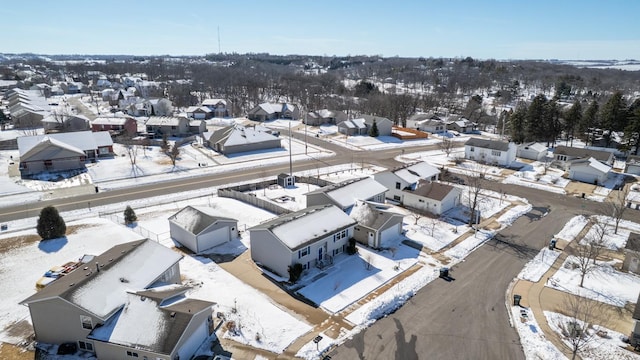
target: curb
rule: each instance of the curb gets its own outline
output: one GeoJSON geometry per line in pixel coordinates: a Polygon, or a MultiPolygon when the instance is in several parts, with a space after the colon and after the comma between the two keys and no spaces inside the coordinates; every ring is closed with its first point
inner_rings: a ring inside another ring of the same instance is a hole
{"type": "Polygon", "coordinates": [[[516,283],[520,280],[516,278],[514,278],[509,284],[509,285],[505,293],[505,307],[506,307],[509,318],[509,322],[511,327],[513,328],[514,326],[514,322],[512,312],[510,308],[510,304],[511,302],[510,300],[511,296],[510,296],[516,283]]]}

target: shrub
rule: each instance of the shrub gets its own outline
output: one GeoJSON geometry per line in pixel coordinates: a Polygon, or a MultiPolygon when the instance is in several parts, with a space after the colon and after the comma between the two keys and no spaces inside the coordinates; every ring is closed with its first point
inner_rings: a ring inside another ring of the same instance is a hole
{"type": "Polygon", "coordinates": [[[288,270],[289,274],[289,282],[294,283],[298,281],[303,271],[303,269],[302,264],[298,263],[294,263],[293,265],[289,266],[288,270]]]}
{"type": "Polygon", "coordinates": [[[350,238],[348,242],[347,248],[346,250],[349,255],[353,255],[357,253],[358,251],[357,247],[356,246],[356,241],[354,238],[350,238]]]}
{"type": "Polygon", "coordinates": [[[61,237],[65,235],[66,231],[66,225],[63,219],[59,214],[57,209],[52,206],[47,206],[41,210],[37,223],[37,232],[40,237],[44,240],[52,239],[61,237]]]}
{"type": "Polygon", "coordinates": [[[127,225],[130,224],[135,223],[133,222],[137,221],[137,217],[133,209],[129,206],[128,205],[124,211],[124,214],[123,214],[125,222],[127,225]]]}

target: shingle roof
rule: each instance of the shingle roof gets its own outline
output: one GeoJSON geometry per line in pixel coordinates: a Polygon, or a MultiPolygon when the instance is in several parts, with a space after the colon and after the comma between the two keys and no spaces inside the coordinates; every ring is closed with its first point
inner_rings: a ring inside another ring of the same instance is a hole
{"type": "Polygon", "coordinates": [[[571,157],[584,158],[592,157],[599,161],[604,162],[608,161],[612,157],[612,153],[607,151],[598,150],[583,148],[569,147],[560,145],[555,148],[554,154],[566,155],[571,157]]]}
{"type": "Polygon", "coordinates": [[[196,235],[199,234],[209,226],[219,221],[232,222],[237,222],[237,220],[216,215],[213,208],[194,206],[187,206],[170,217],[168,220],[173,222],[189,232],[196,235]]]}
{"type": "Polygon", "coordinates": [[[575,167],[576,166],[586,165],[595,169],[603,173],[608,173],[611,169],[611,167],[597,160],[592,157],[587,158],[589,159],[582,159],[571,162],[570,167],[570,169],[575,167]]]}
{"type": "Polygon", "coordinates": [[[340,183],[328,185],[310,192],[306,194],[324,193],[343,208],[351,206],[358,200],[367,200],[377,195],[387,191],[386,187],[370,177],[361,177],[363,178],[352,179],[340,182],[340,183]]]}
{"type": "Polygon", "coordinates": [[[507,142],[493,140],[477,138],[470,138],[465,144],[465,146],[470,146],[494,150],[505,151],[509,151],[509,143],[507,142]]]}
{"type": "Polygon", "coordinates": [[[17,138],[18,148],[20,154],[24,154],[41,141],[45,136],[56,140],[84,151],[91,150],[95,150],[100,146],[108,146],[113,145],[112,139],[107,131],[96,132],[86,131],[81,131],[77,132],[59,133],[54,134],[30,136],[24,136],[17,138]]]}
{"type": "Polygon", "coordinates": [[[450,192],[454,190],[454,187],[450,185],[437,182],[430,182],[422,181],[418,183],[417,188],[413,191],[405,190],[424,197],[438,201],[443,200],[450,192]]]}

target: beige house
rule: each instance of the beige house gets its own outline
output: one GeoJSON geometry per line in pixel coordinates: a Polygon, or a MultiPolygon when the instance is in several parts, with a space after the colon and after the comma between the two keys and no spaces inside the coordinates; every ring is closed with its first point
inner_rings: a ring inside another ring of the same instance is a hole
{"type": "Polygon", "coordinates": [[[402,204],[408,207],[428,212],[436,215],[440,215],[456,206],[460,204],[461,189],[447,184],[436,182],[420,181],[415,189],[407,189],[403,191],[402,204]]]}
{"type": "Polygon", "coordinates": [[[278,119],[286,119],[297,120],[300,116],[300,111],[298,106],[286,103],[262,103],[248,111],[247,117],[251,120],[258,121],[264,121],[278,119]]]}
{"type": "Polygon", "coordinates": [[[282,277],[288,278],[288,269],[298,262],[305,270],[315,266],[321,268],[333,262],[334,257],[346,251],[348,241],[353,235],[356,222],[339,208],[333,205],[310,206],[305,209],[280,216],[272,220],[264,222],[249,229],[251,257],[255,263],[282,277]]]}
{"type": "Polygon", "coordinates": [[[282,148],[281,139],[272,133],[269,129],[260,126],[246,127],[239,125],[233,125],[216,130],[211,133],[204,133],[203,136],[207,142],[209,147],[218,152],[226,155],[254,151],[273,149],[278,149],[282,148]]]}
{"type": "Polygon", "coordinates": [[[362,201],[358,201],[349,214],[351,218],[357,221],[357,225],[354,228],[354,237],[358,242],[373,248],[379,248],[386,247],[401,237],[402,231],[403,215],[388,210],[388,206],[362,201]]]}
{"type": "Polygon", "coordinates": [[[189,359],[211,332],[212,303],[183,297],[187,288],[180,285],[180,275],[179,262],[182,257],[179,253],[147,239],[116,245],[92,260],[92,265],[78,268],[48,285],[20,303],[28,306],[37,342],[53,344],[76,343],[79,350],[89,353],[94,353],[96,358],[110,360],[135,358],[160,360],[189,359]]]}
{"type": "Polygon", "coordinates": [[[169,216],[170,232],[172,238],[193,252],[197,254],[234,239],[238,238],[237,220],[220,216],[215,213],[213,208],[197,206],[187,206],[170,217],[169,216]]]}
{"type": "Polygon", "coordinates": [[[370,201],[384,203],[386,187],[379,183],[371,177],[362,177],[364,178],[352,179],[320,188],[305,194],[306,198],[306,205],[311,206],[328,204],[332,204],[337,206],[344,211],[347,212],[354,206],[357,200],[370,201]]]}

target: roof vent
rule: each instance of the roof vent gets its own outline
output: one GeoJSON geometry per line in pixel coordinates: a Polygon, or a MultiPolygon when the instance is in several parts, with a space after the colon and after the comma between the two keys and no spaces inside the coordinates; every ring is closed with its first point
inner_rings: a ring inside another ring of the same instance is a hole
{"type": "Polygon", "coordinates": [[[173,319],[174,318],[176,314],[175,312],[171,312],[170,315],[173,319]]]}
{"type": "Polygon", "coordinates": [[[122,277],[118,280],[121,280],[119,281],[123,283],[127,283],[129,282],[126,278],[122,277]]]}

